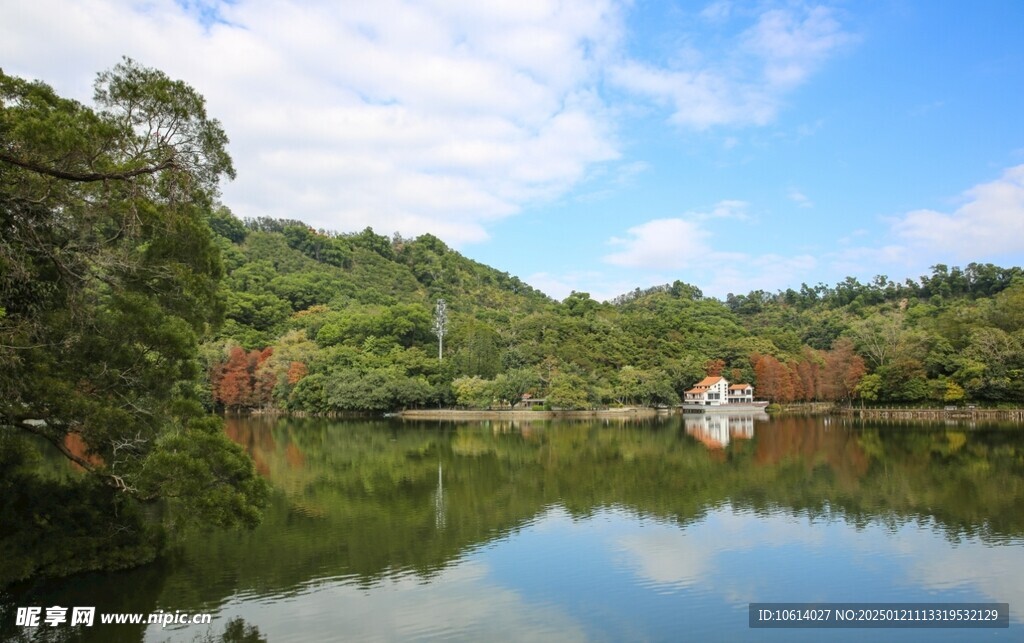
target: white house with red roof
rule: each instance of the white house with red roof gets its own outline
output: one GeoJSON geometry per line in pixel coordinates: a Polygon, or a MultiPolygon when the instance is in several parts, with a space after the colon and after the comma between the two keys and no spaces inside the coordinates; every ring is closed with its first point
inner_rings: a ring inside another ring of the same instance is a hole
{"type": "Polygon", "coordinates": [[[709,376],[698,382],[695,386],[684,393],[684,404],[688,405],[717,406],[728,404],[753,404],[753,387],[748,384],[738,384],[730,385],[726,379],[720,376],[709,376]]]}
{"type": "Polygon", "coordinates": [[[695,386],[684,393],[684,403],[716,406],[726,404],[728,399],[728,390],[729,384],[727,380],[720,376],[709,376],[698,382],[695,386]]]}

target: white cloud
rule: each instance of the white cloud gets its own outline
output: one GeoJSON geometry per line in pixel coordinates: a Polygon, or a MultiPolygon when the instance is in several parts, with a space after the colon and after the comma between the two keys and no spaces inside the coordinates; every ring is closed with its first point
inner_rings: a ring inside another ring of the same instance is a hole
{"type": "Polygon", "coordinates": [[[629,186],[634,184],[636,177],[650,170],[651,167],[649,163],[642,161],[633,161],[635,162],[626,163],[617,168],[612,182],[616,185],[621,186],[629,186]]]}
{"type": "Polygon", "coordinates": [[[706,294],[721,297],[728,293],[746,293],[756,289],[771,292],[793,286],[807,279],[807,275],[812,274],[818,264],[817,259],[810,255],[799,255],[791,257],[771,254],[753,256],[737,253],[714,253],[715,263],[714,270],[707,275],[708,283],[700,285],[706,294]]]}
{"type": "MultiPolygon", "coordinates": [[[[674,68],[624,58],[624,14],[632,5],[626,0],[594,0],[566,3],[554,0],[444,1],[383,0],[375,3],[304,2],[299,0],[248,0],[241,2],[150,0],[146,2],[37,0],[10,4],[0,25],[0,56],[6,72],[45,80],[60,92],[88,102],[94,75],[127,55],[194,85],[208,100],[208,112],[223,121],[239,178],[224,187],[224,200],[238,215],[299,218],[317,227],[346,231],[372,226],[380,233],[435,233],[454,245],[486,240],[494,222],[588,183],[591,199],[625,187],[649,166],[643,161],[622,158],[614,120],[630,113],[630,106],[608,104],[602,92],[608,82],[667,105],[675,123],[701,128],[719,124],[762,124],[772,120],[783,95],[850,39],[832,11],[821,8],[769,10],[729,43],[729,56],[691,46],[673,56],[674,68]]],[[[725,26],[741,15],[724,0],[706,7],[703,17],[725,26]]],[[[634,262],[628,240],[610,262],[634,262]]],[[[700,229],[682,232],[696,244],[682,249],[700,251],[700,229]]],[[[679,266],[667,248],[660,256],[679,266]]]]}
{"type": "Polygon", "coordinates": [[[787,195],[789,199],[795,202],[799,206],[805,208],[813,207],[813,201],[799,190],[795,189],[790,189],[787,195]]]}
{"type": "Polygon", "coordinates": [[[622,267],[661,270],[682,269],[695,264],[704,258],[708,251],[705,241],[710,235],[694,221],[681,218],[670,218],[653,220],[628,229],[628,238],[613,238],[609,241],[612,245],[621,246],[623,250],[604,256],[606,263],[622,267]]]}
{"type": "Polygon", "coordinates": [[[700,224],[705,221],[728,219],[744,221],[749,220],[748,203],[741,200],[722,200],[706,211],[691,211],[678,218],[655,219],[628,229],[626,238],[613,237],[608,244],[623,248],[605,256],[604,262],[623,267],[662,270],[682,269],[707,263],[712,256],[722,254],[713,252],[706,242],[712,234],[700,224]]]}
{"type": "Polygon", "coordinates": [[[905,277],[915,278],[935,264],[963,261],[995,261],[1011,256],[1017,261],[1016,255],[1024,251],[1024,164],[1006,169],[998,179],[972,187],[963,193],[962,204],[951,212],[922,209],[911,211],[889,220],[883,243],[872,245],[864,241],[868,231],[860,229],[841,239],[839,244],[849,246],[829,255],[832,274],[868,277],[882,273],[897,273],[897,281],[905,277]],[[857,237],[862,245],[848,245],[857,237]]]}
{"type": "Polygon", "coordinates": [[[809,8],[803,15],[784,9],[776,9],[767,11],[761,15],[756,25],[744,33],[741,39],[744,47],[763,61],[763,79],[771,89],[778,91],[791,88],[801,83],[822,64],[825,59],[841,47],[853,41],[854,37],[843,30],[831,9],[821,6],[809,8]]]}
{"type": "Polygon", "coordinates": [[[613,237],[608,243],[621,249],[602,257],[606,263],[638,272],[632,279],[654,286],[679,279],[697,285],[707,296],[722,297],[729,293],[743,293],[756,289],[775,291],[806,279],[818,266],[817,258],[809,255],[784,256],[770,253],[758,255],[718,248],[711,230],[724,229],[727,220],[750,221],[749,203],[739,200],[723,200],[707,211],[685,213],[684,217],[652,220],[628,229],[625,237],[613,237]]]}
{"type": "Polygon", "coordinates": [[[918,265],[905,246],[897,244],[888,244],[876,247],[865,246],[845,248],[838,252],[831,255],[831,266],[832,272],[838,279],[840,275],[864,277],[875,275],[885,267],[900,267],[907,271],[916,270],[918,265]]]}
{"type": "Polygon", "coordinates": [[[699,14],[702,18],[711,22],[721,22],[727,20],[733,12],[733,8],[732,3],[727,0],[717,0],[704,8],[699,14]]]}
{"type": "Polygon", "coordinates": [[[770,96],[759,86],[735,81],[724,74],[709,69],[681,70],[663,69],[635,61],[630,61],[611,67],[609,74],[612,82],[634,93],[647,96],[672,110],[671,121],[676,124],[701,129],[717,125],[749,124],[762,125],[770,121],[775,112],[775,106],[770,96]]]}
{"type": "Polygon", "coordinates": [[[691,212],[686,215],[700,220],[715,219],[732,219],[746,221],[750,219],[747,210],[749,206],[747,202],[740,200],[721,200],[707,213],[691,212]]]}
{"type": "MultiPolygon", "coordinates": [[[[690,63],[667,68],[635,60],[622,62],[611,69],[610,78],[615,84],[632,92],[648,97],[673,111],[670,120],[679,125],[701,130],[720,125],[764,125],[774,118],[784,95],[804,82],[834,53],[855,40],[854,36],[843,29],[832,9],[819,6],[805,9],[788,8],[767,10],[719,56],[696,59],[692,56],[682,57],[690,63]]],[[[730,15],[731,5],[718,2],[706,7],[701,16],[714,22],[723,21],[730,15]]]]}
{"type": "Polygon", "coordinates": [[[968,259],[975,260],[1007,253],[1024,251],[1024,164],[1006,170],[998,180],[974,186],[964,193],[965,202],[951,213],[923,209],[909,212],[893,224],[892,231],[919,252],[951,255],[962,260],[968,259]]]}
{"type": "Polygon", "coordinates": [[[545,0],[517,2],[408,2],[346,3],[255,0],[237,3],[181,5],[169,0],[127,6],[114,0],[85,0],[75,3],[41,0],[10,7],[0,28],[0,53],[6,73],[42,78],[60,91],[88,100],[93,74],[114,64],[123,53],[186,80],[208,98],[208,111],[223,122],[238,172],[237,181],[224,187],[224,201],[241,216],[297,217],[315,226],[349,231],[371,225],[380,232],[435,233],[454,243],[486,239],[488,224],[531,203],[560,196],[584,178],[589,167],[619,157],[610,118],[596,91],[603,63],[619,47],[621,8],[612,0],[568,4],[545,0]]]}
{"type": "Polygon", "coordinates": [[[553,274],[545,272],[534,273],[525,278],[526,283],[559,301],[564,299],[573,292],[587,292],[594,301],[607,301],[633,289],[638,285],[634,282],[619,278],[612,277],[601,271],[573,271],[563,274],[553,274]]]}

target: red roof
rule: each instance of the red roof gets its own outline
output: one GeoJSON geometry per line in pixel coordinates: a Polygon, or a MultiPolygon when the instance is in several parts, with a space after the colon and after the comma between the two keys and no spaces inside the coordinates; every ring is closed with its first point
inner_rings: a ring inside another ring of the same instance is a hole
{"type": "Polygon", "coordinates": [[[748,384],[734,384],[729,387],[730,390],[742,390],[747,388],[751,386],[748,384]]]}
{"type": "Polygon", "coordinates": [[[693,388],[684,392],[686,393],[702,393],[723,379],[721,376],[708,376],[696,384],[695,384],[693,388]]]}
{"type": "Polygon", "coordinates": [[[705,378],[696,384],[694,388],[708,388],[715,384],[723,379],[722,377],[718,376],[710,376],[705,378]]]}

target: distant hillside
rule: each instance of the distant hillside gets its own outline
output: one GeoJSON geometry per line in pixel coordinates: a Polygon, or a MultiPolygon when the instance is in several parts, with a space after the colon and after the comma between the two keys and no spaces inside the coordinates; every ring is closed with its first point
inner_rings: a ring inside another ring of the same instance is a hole
{"type": "Polygon", "coordinates": [[[775,293],[756,291],[718,301],[681,282],[625,294],[605,304],[577,292],[558,303],[514,277],[464,257],[430,234],[413,239],[379,236],[370,229],[342,234],[313,230],[299,221],[261,219],[242,222],[222,208],[211,220],[225,264],[225,321],[205,345],[204,357],[210,376],[209,405],[233,409],[271,407],[310,412],[393,409],[414,406],[482,406],[517,403],[525,393],[561,409],[608,405],[678,403],[686,389],[709,372],[756,384],[759,397],[782,402],[802,400],[943,403],[963,401],[1014,402],[1024,400],[1024,279],[1021,269],[972,264],[965,269],[936,266],[928,277],[898,285],[880,276],[867,285],[850,278],[832,288],[822,285],[775,293]],[[438,359],[435,308],[441,298],[448,304],[442,360],[438,359]]]}

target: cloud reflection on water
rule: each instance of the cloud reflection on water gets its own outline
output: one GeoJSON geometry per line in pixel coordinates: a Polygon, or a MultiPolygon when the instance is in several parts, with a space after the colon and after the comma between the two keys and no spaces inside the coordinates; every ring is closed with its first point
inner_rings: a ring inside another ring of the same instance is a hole
{"type": "MultiPolygon", "coordinates": [[[[941,594],[970,594],[975,600],[1024,604],[1024,552],[1019,543],[996,546],[968,537],[955,544],[927,525],[908,522],[893,530],[892,525],[874,524],[855,529],[843,520],[813,521],[804,515],[757,515],[727,507],[713,510],[702,520],[683,528],[667,522],[649,522],[608,543],[643,583],[663,590],[695,587],[746,602],[773,600],[812,601],[878,601],[878,589],[863,585],[864,580],[889,578],[894,592],[941,594]],[[741,558],[747,568],[742,577],[730,572],[741,558]],[[793,578],[800,576],[814,579],[800,588],[793,587],[793,578]],[[795,588],[804,594],[792,595],[795,588]]],[[[635,522],[623,515],[624,524],[635,522]]],[[[960,597],[947,600],[968,600],[960,597]]]]}
{"type": "Polygon", "coordinates": [[[361,588],[345,581],[330,581],[283,600],[229,601],[223,608],[224,619],[239,616],[258,625],[269,641],[325,641],[343,638],[347,641],[382,641],[436,639],[457,640],[507,640],[512,632],[517,639],[572,641],[587,640],[583,626],[556,605],[534,602],[516,590],[499,586],[490,581],[488,565],[478,560],[465,560],[446,569],[428,582],[410,574],[384,580],[370,588],[361,588]]]}

